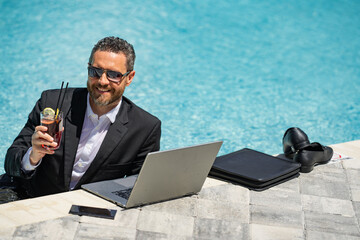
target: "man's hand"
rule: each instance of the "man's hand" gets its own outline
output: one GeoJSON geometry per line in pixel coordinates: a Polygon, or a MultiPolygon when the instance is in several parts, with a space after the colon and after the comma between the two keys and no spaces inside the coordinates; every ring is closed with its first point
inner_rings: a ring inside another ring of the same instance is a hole
{"type": "Polygon", "coordinates": [[[32,142],[31,140],[32,146],[32,150],[30,154],[30,163],[35,166],[46,154],[54,154],[54,150],[45,149],[42,145],[51,147],[55,147],[58,145],[50,135],[46,133],[48,127],[44,126],[37,126],[33,135],[32,136],[32,142]]]}

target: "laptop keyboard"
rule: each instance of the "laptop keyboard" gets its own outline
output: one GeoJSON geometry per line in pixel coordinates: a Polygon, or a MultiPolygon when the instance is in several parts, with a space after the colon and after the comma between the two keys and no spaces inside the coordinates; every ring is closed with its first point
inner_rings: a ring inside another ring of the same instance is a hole
{"type": "Polygon", "coordinates": [[[126,189],[112,192],[114,194],[125,199],[128,199],[132,190],[132,188],[128,188],[130,189],[126,189]]]}

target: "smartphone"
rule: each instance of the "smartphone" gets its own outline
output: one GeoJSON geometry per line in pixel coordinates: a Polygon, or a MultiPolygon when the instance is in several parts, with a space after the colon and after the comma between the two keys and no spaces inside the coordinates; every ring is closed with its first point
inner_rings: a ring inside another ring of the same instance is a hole
{"type": "Polygon", "coordinates": [[[88,216],[98,217],[110,219],[114,219],[117,210],[102,208],[90,207],[88,206],[72,205],[70,210],[69,213],[81,216],[83,215],[88,216]]]}

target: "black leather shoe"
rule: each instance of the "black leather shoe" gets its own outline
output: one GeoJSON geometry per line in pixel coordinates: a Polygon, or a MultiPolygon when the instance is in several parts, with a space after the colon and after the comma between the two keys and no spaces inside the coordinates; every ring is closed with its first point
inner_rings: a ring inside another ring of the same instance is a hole
{"type": "Polygon", "coordinates": [[[309,145],[310,145],[310,143],[307,135],[299,128],[294,127],[292,128],[287,129],[283,137],[283,148],[285,156],[289,158],[293,159],[295,153],[299,150],[309,145]]]}
{"type": "Polygon", "coordinates": [[[332,158],[333,153],[333,149],[331,147],[323,146],[320,143],[314,142],[298,151],[295,155],[294,157],[294,161],[299,162],[301,165],[300,172],[305,173],[311,172],[313,169],[315,165],[328,163],[327,162],[332,158]]]}

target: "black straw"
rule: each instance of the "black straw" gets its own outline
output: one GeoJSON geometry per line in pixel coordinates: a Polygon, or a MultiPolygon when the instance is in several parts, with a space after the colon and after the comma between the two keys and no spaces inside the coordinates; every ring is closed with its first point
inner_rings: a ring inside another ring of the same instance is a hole
{"type": "Polygon", "coordinates": [[[61,104],[59,108],[59,112],[60,112],[63,104],[63,100],[64,101],[68,86],[69,83],[67,82],[63,97],[61,104]]]}
{"type": "Polygon", "coordinates": [[[64,81],[62,81],[61,89],[60,90],[59,95],[56,106],[55,111],[56,111],[55,115],[57,116],[57,112],[58,106],[60,100],[61,94],[63,89],[64,81]]]}

